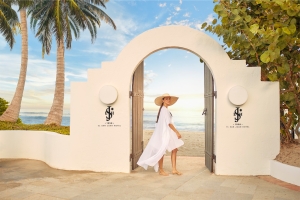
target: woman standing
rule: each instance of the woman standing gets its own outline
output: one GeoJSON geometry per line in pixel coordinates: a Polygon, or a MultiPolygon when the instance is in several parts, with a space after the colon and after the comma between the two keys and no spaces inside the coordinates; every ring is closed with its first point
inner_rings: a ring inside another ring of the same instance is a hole
{"type": "Polygon", "coordinates": [[[155,99],[155,104],[161,107],[160,108],[158,113],[154,132],[150,139],[148,144],[144,150],[140,158],[137,163],[140,166],[147,170],[148,166],[154,166],[154,170],[159,172],[160,175],[168,176],[169,174],[163,170],[163,163],[164,155],[167,149],[171,154],[172,170],[172,174],[182,175],[182,172],[177,171],[176,166],[176,156],[178,149],[176,149],[185,143],[180,139],[181,135],[176,129],[173,123],[172,116],[167,107],[174,104],[178,99],[178,97],[172,96],[166,93],[160,96],[155,99]]]}

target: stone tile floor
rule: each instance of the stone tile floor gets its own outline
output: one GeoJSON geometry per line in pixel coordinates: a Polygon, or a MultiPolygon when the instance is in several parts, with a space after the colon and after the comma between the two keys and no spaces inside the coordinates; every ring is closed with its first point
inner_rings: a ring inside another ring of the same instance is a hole
{"type": "MultiPolygon", "coordinates": [[[[166,200],[187,199],[197,199],[204,200],[208,199],[225,200],[229,199],[238,200],[259,200],[263,199],[268,200],[300,200],[300,187],[283,182],[269,176],[219,176],[211,173],[204,167],[204,157],[178,157],[178,168],[183,172],[183,176],[171,175],[166,177],[160,176],[151,168],[146,171],[142,168],[138,168],[129,174],[121,173],[99,173],[87,171],[69,171],[54,169],[43,162],[34,160],[18,159],[0,159],[0,199],[52,200],[71,199],[75,200],[102,199],[137,199],[141,200],[162,199],[166,200]]],[[[166,156],[164,162],[166,171],[171,171],[170,157],[166,156]]]]}

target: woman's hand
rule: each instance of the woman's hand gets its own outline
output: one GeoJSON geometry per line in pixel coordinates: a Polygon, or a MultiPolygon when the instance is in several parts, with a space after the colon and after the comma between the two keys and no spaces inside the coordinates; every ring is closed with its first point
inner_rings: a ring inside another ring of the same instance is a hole
{"type": "Polygon", "coordinates": [[[181,138],[181,134],[179,133],[177,133],[178,140],[179,139],[181,138]]]}
{"type": "Polygon", "coordinates": [[[181,134],[177,131],[173,124],[169,124],[169,126],[176,134],[179,140],[181,138],[181,134]]]}

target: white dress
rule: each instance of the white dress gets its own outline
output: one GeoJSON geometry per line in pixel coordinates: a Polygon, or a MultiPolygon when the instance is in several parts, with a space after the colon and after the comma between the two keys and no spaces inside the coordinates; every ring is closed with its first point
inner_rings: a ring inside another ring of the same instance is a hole
{"type": "Polygon", "coordinates": [[[158,122],[156,123],[154,132],[149,141],[140,158],[137,163],[140,166],[147,170],[148,166],[153,166],[155,171],[157,172],[158,170],[158,162],[166,152],[167,149],[170,153],[173,149],[180,147],[185,143],[180,139],[179,140],[176,134],[169,126],[169,124],[173,124],[172,116],[171,114],[165,106],[162,106],[158,122]]]}

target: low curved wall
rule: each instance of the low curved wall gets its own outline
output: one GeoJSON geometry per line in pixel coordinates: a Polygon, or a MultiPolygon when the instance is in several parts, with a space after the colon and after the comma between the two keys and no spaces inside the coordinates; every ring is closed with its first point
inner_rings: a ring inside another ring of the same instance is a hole
{"type": "Polygon", "coordinates": [[[44,131],[32,131],[16,130],[11,131],[0,131],[0,158],[18,158],[33,159],[43,161],[52,167],[60,169],[67,169],[68,163],[70,161],[69,157],[70,143],[70,136],[66,135],[62,135],[57,133],[44,131]]]}
{"type": "Polygon", "coordinates": [[[273,176],[273,177],[283,181],[286,182],[300,186],[300,168],[298,167],[292,166],[279,162],[275,160],[273,160],[270,162],[270,166],[271,176],[273,176]]]}

